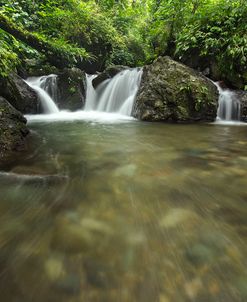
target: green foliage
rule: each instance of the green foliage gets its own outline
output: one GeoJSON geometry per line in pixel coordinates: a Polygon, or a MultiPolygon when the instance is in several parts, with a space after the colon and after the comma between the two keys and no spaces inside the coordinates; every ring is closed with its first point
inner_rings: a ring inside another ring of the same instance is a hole
{"type": "Polygon", "coordinates": [[[187,25],[180,32],[177,36],[176,53],[180,58],[190,55],[195,50],[202,57],[213,57],[217,63],[222,74],[231,73],[235,76],[239,73],[241,73],[246,70],[247,56],[247,5],[238,1],[229,1],[225,0],[214,3],[210,3],[200,8],[187,25]]]}
{"type": "MultiPolygon", "coordinates": [[[[79,61],[99,62],[98,66],[117,64],[135,66],[146,64],[158,56],[167,54],[179,59],[189,57],[195,53],[202,57],[215,59],[222,74],[230,71],[233,75],[246,74],[247,58],[247,2],[242,0],[106,0],[9,0],[0,0],[0,12],[12,20],[16,26],[22,28],[36,36],[39,40],[49,44],[56,50],[63,53],[71,66],[77,65],[79,61]]],[[[6,73],[17,66],[19,61],[25,61],[26,59],[45,58],[30,47],[8,36],[1,32],[1,74],[6,73]]]]}
{"type": "Polygon", "coordinates": [[[19,61],[17,53],[19,47],[19,43],[11,36],[10,36],[0,29],[0,76],[4,77],[8,75],[8,73],[12,71],[18,65],[19,61]]]}

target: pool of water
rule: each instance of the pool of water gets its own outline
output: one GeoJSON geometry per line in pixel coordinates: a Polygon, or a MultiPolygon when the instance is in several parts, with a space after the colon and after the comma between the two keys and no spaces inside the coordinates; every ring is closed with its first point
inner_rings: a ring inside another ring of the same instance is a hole
{"type": "Polygon", "coordinates": [[[0,284],[1,302],[178,302],[194,301],[203,302],[220,301],[224,302],[247,301],[247,127],[222,125],[174,125],[146,123],[124,120],[112,122],[108,120],[72,120],[60,121],[34,120],[29,124],[32,131],[29,141],[30,151],[0,173],[0,284]]]}

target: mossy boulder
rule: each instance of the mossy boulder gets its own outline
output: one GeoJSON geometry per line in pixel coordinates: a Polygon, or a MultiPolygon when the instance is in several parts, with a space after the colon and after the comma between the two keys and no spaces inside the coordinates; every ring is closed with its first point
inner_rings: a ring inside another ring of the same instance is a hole
{"type": "Polygon", "coordinates": [[[136,99],[133,112],[133,116],[141,120],[152,121],[169,121],[184,122],[201,121],[210,122],[215,120],[217,114],[218,98],[218,91],[214,84],[208,79],[198,72],[180,63],[173,60],[169,57],[160,57],[150,65],[144,67],[141,84],[136,99]]]}
{"type": "Polygon", "coordinates": [[[236,90],[238,91],[234,91],[234,92],[236,96],[237,100],[239,100],[241,107],[240,120],[244,122],[247,122],[247,93],[246,91],[236,90]]]}
{"type": "Polygon", "coordinates": [[[123,70],[127,69],[128,67],[120,65],[115,65],[107,68],[101,73],[96,77],[93,79],[92,84],[95,89],[104,81],[112,78],[117,74],[123,70]]]}
{"type": "Polygon", "coordinates": [[[21,150],[25,149],[25,137],[28,135],[29,131],[26,125],[26,120],[20,112],[16,110],[13,106],[9,104],[7,100],[0,96],[0,165],[4,163],[7,159],[17,151],[21,151],[21,150]]]}
{"type": "Polygon", "coordinates": [[[19,111],[24,114],[30,114],[30,113],[34,114],[39,112],[40,106],[40,102],[36,93],[22,78],[14,73],[5,78],[0,78],[0,95],[8,100],[11,105],[19,111]]]}
{"type": "Polygon", "coordinates": [[[61,109],[69,110],[73,111],[77,110],[82,109],[85,104],[86,92],[86,77],[85,72],[77,68],[65,68],[62,72],[58,74],[57,80],[58,90],[58,97],[57,104],[60,110],[61,109]]]}

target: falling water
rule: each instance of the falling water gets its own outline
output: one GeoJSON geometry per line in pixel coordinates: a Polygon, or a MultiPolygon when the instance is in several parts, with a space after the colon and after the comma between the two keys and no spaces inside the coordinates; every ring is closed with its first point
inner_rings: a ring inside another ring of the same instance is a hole
{"type": "Polygon", "coordinates": [[[58,103],[59,99],[58,90],[57,77],[58,76],[54,74],[50,74],[50,75],[42,77],[41,85],[40,87],[46,91],[55,103],[58,103]]]}
{"type": "Polygon", "coordinates": [[[130,116],[131,114],[136,94],[138,90],[140,83],[142,74],[142,70],[138,68],[133,69],[128,69],[123,71],[119,73],[111,79],[109,79],[101,83],[95,90],[92,85],[92,81],[95,76],[87,76],[87,92],[85,110],[89,111],[92,110],[104,112],[110,112],[121,113],[119,114],[130,116]]]}
{"type": "Polygon", "coordinates": [[[220,85],[219,83],[215,83],[218,89],[219,93],[219,102],[217,114],[217,121],[240,121],[240,103],[233,91],[232,91],[228,89],[223,89],[220,85]]]}
{"type": "Polygon", "coordinates": [[[42,110],[43,108],[44,113],[56,113],[60,112],[54,101],[55,100],[57,100],[57,90],[56,79],[56,75],[47,75],[49,76],[36,77],[32,77],[27,79],[26,82],[32,89],[36,91],[38,95],[41,102],[42,110]]]}

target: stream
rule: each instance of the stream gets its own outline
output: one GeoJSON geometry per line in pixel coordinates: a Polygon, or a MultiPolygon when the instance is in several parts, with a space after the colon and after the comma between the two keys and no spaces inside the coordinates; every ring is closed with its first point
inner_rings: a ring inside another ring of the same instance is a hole
{"type": "Polygon", "coordinates": [[[153,302],[220,301],[224,302],[247,301],[247,222],[246,218],[247,182],[247,139],[246,126],[210,125],[175,125],[139,122],[129,118],[121,119],[117,116],[101,113],[90,119],[90,113],[74,113],[73,118],[66,112],[60,121],[53,118],[29,118],[29,126],[32,131],[29,139],[30,149],[5,171],[0,173],[0,272],[0,284],[1,300],[11,302],[153,302]]]}

